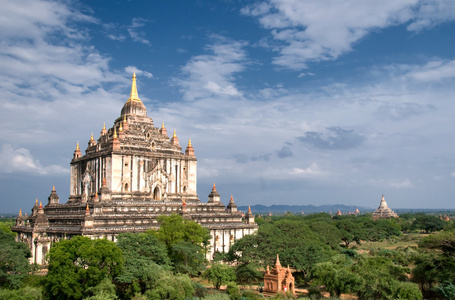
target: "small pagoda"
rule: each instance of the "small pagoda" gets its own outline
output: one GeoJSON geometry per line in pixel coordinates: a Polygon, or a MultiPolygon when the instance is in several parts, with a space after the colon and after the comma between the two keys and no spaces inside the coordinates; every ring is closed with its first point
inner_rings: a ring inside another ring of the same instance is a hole
{"type": "Polygon", "coordinates": [[[289,267],[286,268],[281,266],[278,253],[275,265],[271,271],[268,265],[266,272],[264,276],[264,291],[269,293],[288,292],[295,294],[295,280],[289,267]]]}
{"type": "Polygon", "coordinates": [[[373,212],[372,216],[374,220],[381,219],[391,218],[395,218],[399,216],[393,211],[393,210],[389,208],[384,198],[384,195],[382,195],[382,198],[379,207],[373,212]]]}

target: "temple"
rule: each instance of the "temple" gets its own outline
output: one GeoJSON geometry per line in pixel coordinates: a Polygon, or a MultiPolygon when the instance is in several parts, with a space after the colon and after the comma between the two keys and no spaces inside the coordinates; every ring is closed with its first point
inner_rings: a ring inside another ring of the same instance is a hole
{"type": "Polygon", "coordinates": [[[61,204],[54,186],[45,207],[36,200],[30,216],[24,215],[20,211],[13,230],[18,233],[17,240],[28,244],[32,252],[31,262],[44,265],[46,254],[53,243],[79,235],[87,236],[91,238],[105,238],[115,241],[118,234],[125,232],[143,232],[147,230],[159,228],[158,216],[176,213],[195,221],[210,230],[211,238],[207,252],[207,259],[212,259],[214,252],[227,252],[234,241],[255,232],[258,227],[250,208],[243,219],[231,195],[228,205],[224,206],[214,184],[206,203],[201,202],[196,191],[197,181],[197,160],[190,138],[184,152],[175,131],[170,139],[163,122],[160,128],[155,127],[152,118],[148,117],[146,107],[139,98],[134,72],[130,96],[122,108],[120,115],[109,130],[104,125],[97,140],[91,135],[84,155],[78,142],[71,161],[70,194],[68,202],[61,204]]]}
{"type": "Polygon", "coordinates": [[[373,212],[372,216],[374,220],[386,218],[394,218],[399,216],[393,211],[393,210],[389,208],[385,200],[383,194],[382,197],[379,207],[373,212]]]}
{"type": "Polygon", "coordinates": [[[279,259],[279,255],[277,253],[277,257],[275,265],[271,271],[268,265],[264,277],[264,291],[269,293],[288,292],[295,294],[295,280],[289,267],[282,267],[279,259]]]}

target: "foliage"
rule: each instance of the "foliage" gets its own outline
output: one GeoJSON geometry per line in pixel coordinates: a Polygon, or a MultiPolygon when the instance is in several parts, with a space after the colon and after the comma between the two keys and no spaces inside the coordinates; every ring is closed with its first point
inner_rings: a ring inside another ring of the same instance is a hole
{"type": "Polygon", "coordinates": [[[325,285],[327,291],[334,295],[338,296],[342,293],[355,293],[362,299],[371,299],[375,298],[392,299],[422,299],[422,294],[417,285],[406,281],[407,280],[405,275],[408,270],[406,267],[393,261],[393,257],[389,257],[385,255],[369,255],[363,254],[355,258],[351,258],[345,255],[335,256],[329,262],[321,263],[317,265],[313,274],[316,283],[325,285]]]}
{"type": "Polygon", "coordinates": [[[158,220],[160,224],[160,228],[155,233],[158,239],[165,244],[170,254],[174,245],[180,242],[189,242],[197,246],[206,245],[210,239],[210,235],[208,230],[197,223],[193,221],[189,220],[185,220],[181,215],[173,214],[169,216],[160,216],[158,220]]]}
{"type": "Polygon", "coordinates": [[[146,291],[145,295],[146,295],[148,299],[158,300],[161,299],[186,299],[192,296],[195,292],[190,278],[186,274],[174,275],[171,272],[167,271],[161,275],[154,285],[153,289],[146,291]]]}
{"type": "Polygon", "coordinates": [[[316,263],[328,260],[332,254],[332,250],[320,235],[314,233],[301,217],[298,219],[284,219],[270,223],[266,223],[258,229],[257,234],[246,236],[236,242],[230,250],[231,261],[236,261],[240,264],[250,263],[254,263],[264,267],[267,265],[274,265],[277,253],[279,254],[282,265],[290,265],[294,267],[305,275],[311,273],[313,267],[316,263]]]}
{"type": "Polygon", "coordinates": [[[209,294],[203,298],[201,299],[206,300],[230,300],[230,298],[228,294],[218,292],[214,292],[209,294]]]}
{"type": "Polygon", "coordinates": [[[215,288],[219,290],[219,289],[221,285],[231,281],[235,281],[236,277],[235,276],[235,272],[233,268],[229,266],[222,264],[212,264],[203,274],[204,278],[205,278],[210,282],[212,283],[215,288]]]}
{"type": "Polygon", "coordinates": [[[28,258],[32,256],[26,244],[15,241],[15,235],[4,231],[0,228],[0,287],[17,288],[21,286],[23,278],[27,276],[28,273],[31,269],[28,258]]]}
{"type": "Polygon", "coordinates": [[[241,284],[245,284],[249,285],[257,283],[263,278],[263,274],[257,270],[259,268],[256,264],[252,263],[244,263],[239,265],[238,265],[235,270],[236,277],[237,279],[237,283],[241,284]]]}
{"type": "Polygon", "coordinates": [[[442,251],[446,256],[450,256],[455,258],[455,231],[449,231],[447,232],[440,232],[429,236],[421,240],[419,244],[420,247],[430,249],[437,249],[442,251]]]}
{"type": "Polygon", "coordinates": [[[54,244],[49,251],[49,263],[48,272],[45,285],[49,297],[56,299],[81,299],[88,296],[88,288],[96,286],[105,278],[114,278],[119,275],[123,267],[123,258],[122,251],[116,246],[114,242],[103,239],[92,240],[86,237],[76,236],[69,240],[63,240],[54,244]]]}
{"type": "Polygon", "coordinates": [[[425,231],[425,233],[429,233],[437,231],[442,230],[445,224],[443,220],[440,219],[436,216],[420,213],[415,215],[415,219],[412,224],[411,228],[413,229],[417,229],[425,231]]]}
{"type": "Polygon", "coordinates": [[[192,276],[198,275],[205,267],[205,259],[203,251],[201,251],[201,247],[190,242],[183,241],[173,245],[171,254],[171,258],[173,262],[174,266],[175,272],[185,274],[192,276]]]}
{"type": "Polygon", "coordinates": [[[11,290],[4,289],[0,289],[0,300],[39,300],[43,299],[43,293],[41,288],[37,287],[24,286],[23,288],[11,290]]]}
{"type": "Polygon", "coordinates": [[[115,286],[110,279],[106,278],[100,282],[97,286],[88,288],[87,292],[92,293],[93,293],[93,296],[84,299],[89,300],[101,300],[118,299],[117,295],[116,294],[116,288],[115,286]]]}
{"type": "Polygon", "coordinates": [[[205,256],[204,256],[206,247],[209,243],[210,237],[209,231],[194,221],[183,219],[182,215],[173,214],[172,215],[159,217],[160,227],[157,231],[153,233],[167,247],[169,256],[176,271],[194,276],[198,274],[204,268],[205,256]]]}
{"type": "Polygon", "coordinates": [[[226,293],[229,295],[231,300],[239,300],[242,295],[241,296],[240,290],[236,283],[234,282],[228,282],[227,285],[226,289],[226,293]]]}
{"type": "Polygon", "coordinates": [[[117,245],[123,252],[125,262],[122,273],[116,278],[120,294],[124,297],[130,298],[137,293],[145,293],[146,290],[151,288],[158,278],[160,273],[166,269],[171,269],[171,262],[168,256],[166,246],[154,236],[147,233],[121,233],[117,239],[117,245]]]}

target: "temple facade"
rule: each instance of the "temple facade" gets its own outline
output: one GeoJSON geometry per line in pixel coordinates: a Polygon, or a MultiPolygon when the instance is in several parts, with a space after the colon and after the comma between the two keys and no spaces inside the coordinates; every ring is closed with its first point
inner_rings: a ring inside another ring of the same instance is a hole
{"type": "Polygon", "coordinates": [[[269,293],[288,292],[295,294],[295,278],[293,277],[292,272],[288,265],[288,268],[282,267],[279,259],[279,255],[277,253],[277,257],[275,265],[270,271],[269,266],[267,266],[266,272],[264,276],[264,291],[269,293]]]}
{"type": "Polygon", "coordinates": [[[36,200],[30,216],[24,215],[20,211],[13,230],[18,233],[17,240],[28,244],[32,252],[32,263],[45,264],[45,256],[52,244],[62,239],[68,239],[77,234],[94,238],[105,238],[115,241],[118,234],[125,232],[143,232],[147,230],[160,228],[156,217],[177,213],[188,219],[193,220],[210,230],[211,238],[206,258],[211,259],[215,252],[227,252],[233,243],[244,236],[255,232],[258,228],[250,208],[243,219],[231,195],[228,206],[224,206],[214,184],[207,202],[201,202],[196,191],[197,181],[197,159],[190,139],[184,152],[175,131],[170,139],[163,122],[160,128],[155,127],[152,118],[148,117],[146,107],[138,97],[135,74],[133,74],[131,92],[118,117],[111,128],[103,127],[97,140],[92,135],[83,155],[78,142],[71,161],[70,194],[68,201],[62,205],[54,186],[45,206],[36,200]]]}
{"type": "Polygon", "coordinates": [[[389,208],[384,198],[384,195],[382,195],[382,199],[381,199],[379,207],[373,212],[372,216],[374,220],[380,219],[383,218],[394,218],[399,216],[393,211],[393,210],[389,208]]]}

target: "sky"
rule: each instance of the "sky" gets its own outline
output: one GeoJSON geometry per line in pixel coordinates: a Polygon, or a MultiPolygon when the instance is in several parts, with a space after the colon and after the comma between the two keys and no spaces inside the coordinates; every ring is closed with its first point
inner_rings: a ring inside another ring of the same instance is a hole
{"type": "Polygon", "coordinates": [[[341,204],[375,208],[379,205],[382,193],[391,208],[455,208],[455,1],[439,0],[321,1],[317,0],[203,1],[65,1],[17,0],[2,2],[0,15],[0,213],[29,212],[37,198],[45,204],[54,184],[62,204],[66,202],[69,194],[69,164],[78,140],[84,150],[92,132],[97,140],[104,123],[110,128],[129,96],[133,69],[137,75],[138,92],[156,126],[163,122],[170,133],[175,129],[182,147],[191,139],[198,162],[198,195],[205,203],[214,181],[225,205],[232,194],[237,205],[272,204],[306,205],[341,204]]]}

